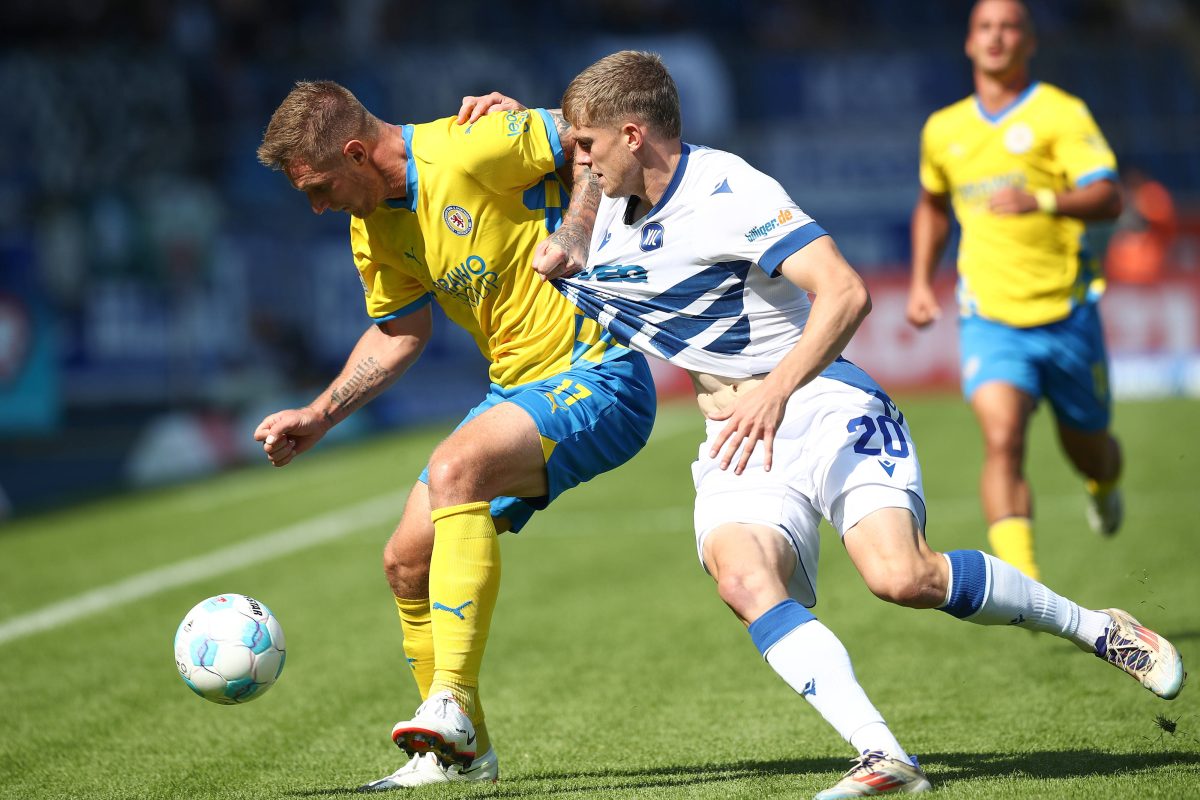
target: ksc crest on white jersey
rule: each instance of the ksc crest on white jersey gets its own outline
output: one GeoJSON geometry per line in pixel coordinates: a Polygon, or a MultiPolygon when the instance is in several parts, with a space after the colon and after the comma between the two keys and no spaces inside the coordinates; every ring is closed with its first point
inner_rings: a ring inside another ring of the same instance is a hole
{"type": "Polygon", "coordinates": [[[769,372],[801,336],[811,306],[807,294],[777,272],[785,258],[827,233],[795,204],[778,183],[731,153],[684,144],[678,167],[661,200],[644,217],[634,220],[626,218],[634,199],[602,197],[586,271],[556,284],[572,301],[624,343],[688,369],[737,378],[769,372]]]}

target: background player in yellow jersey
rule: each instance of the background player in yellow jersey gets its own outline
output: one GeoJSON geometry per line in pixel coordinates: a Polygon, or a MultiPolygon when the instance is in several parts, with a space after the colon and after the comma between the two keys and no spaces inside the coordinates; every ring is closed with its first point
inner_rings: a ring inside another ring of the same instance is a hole
{"type": "Polygon", "coordinates": [[[1120,448],[1109,430],[1111,411],[1103,333],[1096,303],[1104,285],[1082,243],[1084,221],[1115,218],[1120,210],[1115,158],[1083,102],[1053,86],[1030,80],[1028,64],[1037,44],[1028,10],[1020,0],[979,0],[971,11],[965,51],[973,67],[975,94],[931,115],[922,132],[920,170],[921,191],[912,216],[913,269],[907,313],[910,323],[923,328],[940,315],[930,282],[949,235],[951,206],[962,228],[958,257],[962,386],[983,431],[985,456],[981,479],[982,502],[994,553],[1037,578],[1033,550],[1031,493],[1022,468],[1029,418],[1044,395],[1054,410],[1060,442],[1070,462],[1087,478],[1089,523],[1099,534],[1114,535],[1122,521],[1121,497],[1116,485],[1121,469],[1120,448]]]}
{"type": "Polygon", "coordinates": [[[392,125],[375,118],[343,86],[324,81],[298,83],[273,114],[258,152],[260,162],[284,171],[294,187],[307,195],[314,212],[345,211],[351,214],[350,238],[371,321],[335,381],[308,406],[270,414],[254,432],[272,463],[281,467],[312,446],[335,424],[384,390],[417,359],[432,330],[430,300],[436,300],[450,319],[469,331],[491,364],[489,394],[435,450],[410,494],[401,520],[385,549],[384,563],[404,632],[404,648],[423,700],[414,717],[396,724],[392,739],[414,757],[402,768],[361,788],[379,790],[458,780],[495,780],[499,770],[478,697],[479,672],[501,576],[497,532],[520,529],[531,516],[565,490],[628,460],[648,439],[657,403],[645,358],[620,346],[528,267],[535,247],[552,230],[566,247],[569,228],[594,213],[599,189],[583,171],[566,223],[555,170],[572,158],[573,141],[559,111],[512,109],[460,126],[453,117],[418,125],[392,125]]]}

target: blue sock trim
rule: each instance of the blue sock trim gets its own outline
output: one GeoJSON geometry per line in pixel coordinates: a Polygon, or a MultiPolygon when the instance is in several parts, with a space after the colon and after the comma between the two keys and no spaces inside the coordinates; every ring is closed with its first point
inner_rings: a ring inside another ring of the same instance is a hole
{"type": "Polygon", "coordinates": [[[749,626],[748,631],[756,647],[764,657],[769,649],[785,636],[800,626],[815,619],[815,616],[794,599],[789,598],[777,604],[762,615],[749,626]]]}
{"type": "Polygon", "coordinates": [[[949,558],[952,569],[952,583],[949,601],[939,609],[961,619],[969,617],[977,612],[984,603],[987,584],[987,565],[983,554],[976,550],[956,550],[944,554],[949,558]]]}

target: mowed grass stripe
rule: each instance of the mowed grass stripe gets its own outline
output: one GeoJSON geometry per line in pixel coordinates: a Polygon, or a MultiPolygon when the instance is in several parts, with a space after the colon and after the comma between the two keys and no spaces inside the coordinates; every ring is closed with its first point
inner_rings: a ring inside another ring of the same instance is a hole
{"type": "Polygon", "coordinates": [[[138,574],[124,580],[95,589],[0,623],[0,645],[36,633],[52,629],[107,610],[127,602],[144,598],[169,589],[277,558],[327,542],[395,517],[397,507],[403,507],[407,492],[394,492],[375,497],[213,552],[138,574]]]}
{"type": "MultiPolygon", "coordinates": [[[[403,508],[407,491],[388,493],[329,512],[315,519],[293,524],[243,542],[200,556],[137,574],[121,581],[94,589],[0,623],[0,646],[26,636],[46,631],[107,610],[129,601],[145,598],[170,589],[289,555],[369,527],[396,520],[397,508],[403,508]]],[[[930,505],[937,522],[944,524],[970,520],[979,514],[977,497],[966,496],[937,500],[930,505]]],[[[680,506],[649,509],[631,509],[651,531],[675,533],[662,526],[679,522],[679,517],[691,509],[680,506]]],[[[1082,508],[1083,494],[1044,497],[1038,504],[1042,515],[1059,519],[1069,518],[1082,508]]],[[[1165,513],[1184,497],[1179,492],[1136,493],[1129,500],[1149,508],[1150,514],[1165,513]]],[[[582,510],[587,515],[611,522],[614,515],[610,509],[582,510]]],[[[539,538],[579,535],[577,528],[570,532],[546,530],[536,534],[539,538]]],[[[629,536],[645,537],[648,530],[630,531],[629,536]]],[[[618,535],[605,527],[606,535],[618,535]]]]}

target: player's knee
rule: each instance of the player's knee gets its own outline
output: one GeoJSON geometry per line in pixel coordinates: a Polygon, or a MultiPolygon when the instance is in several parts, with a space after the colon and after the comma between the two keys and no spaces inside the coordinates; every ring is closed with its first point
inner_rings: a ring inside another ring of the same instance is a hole
{"type": "Polygon", "coordinates": [[[455,449],[439,448],[431,457],[428,470],[428,484],[431,497],[452,498],[471,491],[478,482],[473,461],[468,454],[455,449]]]}
{"type": "Polygon", "coordinates": [[[1025,441],[1024,433],[1019,426],[1001,426],[993,425],[984,429],[983,433],[984,445],[987,456],[993,458],[999,458],[1010,457],[1019,458],[1024,451],[1025,441]]]}
{"type": "Polygon", "coordinates": [[[405,553],[390,542],[383,551],[383,567],[386,579],[396,597],[415,598],[428,596],[429,563],[428,559],[421,559],[405,553]]]}
{"type": "Polygon", "coordinates": [[[717,581],[718,593],[724,603],[743,619],[755,616],[755,611],[765,604],[769,605],[767,598],[775,596],[776,582],[773,577],[763,572],[749,572],[733,570],[722,571],[717,581]]]}
{"type": "Polygon", "coordinates": [[[918,565],[914,565],[901,569],[889,569],[878,571],[867,578],[867,586],[875,596],[887,602],[910,608],[931,608],[940,605],[945,596],[944,587],[939,587],[939,578],[935,569],[918,561],[918,565]]]}

